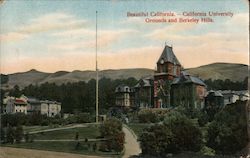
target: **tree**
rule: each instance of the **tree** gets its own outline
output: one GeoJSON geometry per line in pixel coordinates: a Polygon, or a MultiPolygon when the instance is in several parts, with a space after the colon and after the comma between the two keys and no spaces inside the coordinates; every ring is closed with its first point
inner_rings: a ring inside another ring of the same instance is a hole
{"type": "MultiPolygon", "coordinates": [[[[104,147],[105,145],[106,150],[111,151],[111,150],[115,150],[117,152],[121,152],[123,149],[125,140],[123,131],[122,130],[122,124],[118,119],[112,118],[107,120],[100,126],[100,130],[101,136],[105,138],[106,139],[105,143],[104,147]]],[[[103,150],[105,150],[104,148],[103,150]]]]}
{"type": "Polygon", "coordinates": [[[15,87],[10,91],[10,96],[17,97],[17,98],[21,96],[22,92],[21,93],[20,89],[18,85],[13,86],[15,87]]]}
{"type": "Polygon", "coordinates": [[[7,138],[7,143],[9,143],[13,144],[14,142],[14,133],[15,135],[14,130],[12,126],[8,126],[7,128],[7,132],[5,133],[7,133],[6,140],[7,138]]]}
{"type": "Polygon", "coordinates": [[[155,123],[159,121],[158,116],[157,114],[150,109],[147,109],[139,111],[138,116],[139,122],[144,123],[155,123]]]}
{"type": "Polygon", "coordinates": [[[19,124],[16,128],[15,133],[15,139],[17,143],[20,143],[23,138],[24,132],[23,131],[23,127],[20,125],[19,124]]]}
{"type": "Polygon", "coordinates": [[[156,124],[146,129],[145,130],[141,135],[139,139],[140,141],[140,145],[142,150],[142,154],[145,155],[165,157],[163,156],[170,152],[174,152],[173,149],[173,144],[174,140],[173,134],[170,129],[163,125],[156,124]]]}
{"type": "Polygon", "coordinates": [[[174,143],[172,143],[176,145],[176,151],[199,151],[201,148],[203,144],[202,143],[202,134],[200,129],[188,118],[184,115],[178,112],[174,111],[173,111],[169,113],[168,113],[165,118],[164,123],[165,126],[170,129],[174,136],[174,143]]]}
{"type": "Polygon", "coordinates": [[[246,107],[245,109],[246,102],[238,101],[238,102],[228,105],[221,111],[217,114],[216,114],[214,119],[211,123],[208,128],[208,135],[207,146],[212,148],[218,153],[227,154],[231,154],[235,153],[243,148],[247,145],[248,141],[247,125],[247,121],[245,113],[246,113],[246,107]]]}
{"type": "Polygon", "coordinates": [[[3,108],[4,104],[3,106],[3,100],[5,95],[5,91],[2,89],[1,88],[0,95],[0,113],[3,113],[4,106],[3,108]]]}

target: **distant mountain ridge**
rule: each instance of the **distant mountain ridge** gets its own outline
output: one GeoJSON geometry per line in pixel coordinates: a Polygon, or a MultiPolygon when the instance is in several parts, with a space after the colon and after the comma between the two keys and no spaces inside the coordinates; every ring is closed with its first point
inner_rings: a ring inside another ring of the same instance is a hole
{"type": "MultiPolygon", "coordinates": [[[[96,72],[88,70],[86,71],[82,71],[76,70],[71,72],[65,71],[58,71],[54,73],[50,73],[42,72],[32,69],[32,70],[25,72],[14,73],[8,75],[9,80],[8,80],[7,84],[1,86],[6,86],[13,87],[15,84],[22,88],[31,84],[35,84],[39,85],[47,82],[52,83],[61,84],[69,82],[89,81],[91,79],[96,79],[96,72]]],[[[200,77],[202,79],[223,79],[221,80],[229,79],[233,81],[243,81],[248,75],[249,70],[247,65],[242,64],[220,63],[214,63],[212,64],[206,65],[195,68],[185,69],[189,74],[200,77]]],[[[144,77],[151,76],[155,73],[153,69],[139,68],[133,69],[123,69],[113,70],[111,69],[107,70],[103,70],[99,72],[99,79],[104,77],[112,79],[126,79],[130,77],[135,77],[133,78],[139,79],[144,77]]]]}

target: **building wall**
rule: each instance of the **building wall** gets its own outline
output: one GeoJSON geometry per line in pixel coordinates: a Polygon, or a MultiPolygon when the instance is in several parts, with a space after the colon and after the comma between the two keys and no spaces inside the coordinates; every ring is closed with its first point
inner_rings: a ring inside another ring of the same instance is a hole
{"type": "Polygon", "coordinates": [[[158,63],[157,66],[157,72],[155,73],[160,73],[164,72],[169,74],[172,75],[176,76],[180,76],[181,65],[180,67],[180,65],[176,65],[172,63],[168,62],[166,62],[162,64],[158,63]]]}
{"type": "Polygon", "coordinates": [[[184,84],[172,85],[171,90],[171,106],[175,107],[179,106],[188,107],[199,108],[199,109],[204,107],[205,91],[205,87],[203,86],[198,85],[190,83],[188,84],[184,84]]]}
{"type": "Polygon", "coordinates": [[[60,114],[61,110],[61,104],[53,103],[41,103],[41,114],[44,115],[44,114],[48,116],[48,117],[52,117],[58,114],[60,114]]]}
{"type": "Polygon", "coordinates": [[[225,105],[229,104],[234,103],[238,100],[239,100],[239,96],[235,94],[223,94],[224,98],[224,103],[225,105]]]}
{"type": "Polygon", "coordinates": [[[27,114],[27,105],[16,105],[15,104],[13,113],[17,113],[18,112],[27,114]]]}
{"type": "Polygon", "coordinates": [[[61,105],[54,103],[50,104],[49,105],[49,117],[52,117],[60,113],[61,109],[61,105]]]}
{"type": "Polygon", "coordinates": [[[138,87],[136,88],[135,97],[135,101],[137,106],[141,108],[145,108],[152,107],[153,103],[153,91],[152,87],[138,87]]]}
{"type": "Polygon", "coordinates": [[[6,113],[19,113],[19,112],[27,114],[27,104],[15,104],[15,100],[14,102],[15,99],[11,99],[7,100],[6,106],[5,111],[6,109],[6,113]]]}
{"type": "Polygon", "coordinates": [[[130,97],[129,93],[125,92],[119,92],[121,93],[116,93],[116,105],[119,106],[126,106],[126,107],[130,106],[130,97]]]}

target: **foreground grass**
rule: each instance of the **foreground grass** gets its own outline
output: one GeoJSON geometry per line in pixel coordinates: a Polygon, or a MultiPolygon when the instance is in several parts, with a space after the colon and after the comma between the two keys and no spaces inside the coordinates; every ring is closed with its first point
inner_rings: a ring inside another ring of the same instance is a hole
{"type": "Polygon", "coordinates": [[[80,145],[77,150],[76,147],[77,142],[33,142],[31,143],[10,144],[6,144],[2,146],[9,147],[21,148],[32,149],[36,149],[40,150],[53,151],[62,152],[79,154],[90,155],[95,155],[109,157],[120,157],[120,155],[116,153],[112,152],[103,152],[96,150],[95,152],[92,147],[93,145],[93,143],[99,143],[97,142],[91,142],[87,143],[83,142],[80,142],[81,145],[80,145]]]}
{"type": "Polygon", "coordinates": [[[23,128],[25,132],[32,132],[42,130],[51,129],[56,127],[46,126],[24,126],[23,128]]]}
{"type": "Polygon", "coordinates": [[[141,133],[142,133],[144,129],[151,126],[151,124],[145,123],[132,123],[127,125],[135,132],[135,134],[139,137],[141,133]]]}
{"type": "MultiPolygon", "coordinates": [[[[95,155],[109,157],[121,157],[121,155],[114,152],[102,152],[98,150],[98,147],[101,143],[101,141],[97,141],[89,142],[80,141],[80,146],[79,144],[77,148],[77,141],[74,141],[77,132],[79,136],[78,139],[83,139],[87,138],[90,139],[94,139],[100,136],[99,127],[99,125],[89,125],[86,127],[78,127],[53,131],[43,132],[34,134],[30,134],[30,138],[31,138],[35,141],[33,142],[29,142],[27,143],[25,142],[17,144],[4,144],[1,146],[19,148],[33,149],[62,152],[79,154],[90,155],[95,155]],[[63,140],[65,139],[74,140],[72,141],[64,141],[56,142],[58,141],[53,142],[47,141],[46,140],[63,140]],[[97,147],[95,151],[93,147],[95,143],[97,147]],[[37,141],[36,143],[36,140],[44,140],[46,141],[37,141]]],[[[41,127],[41,128],[39,126],[28,129],[33,131],[43,129],[46,127],[41,127]]]]}
{"type": "Polygon", "coordinates": [[[90,125],[86,127],[80,127],[69,129],[58,130],[56,131],[43,132],[35,134],[32,134],[32,135],[35,141],[36,139],[43,140],[50,140],[67,139],[75,139],[76,133],[78,133],[79,137],[79,139],[83,139],[87,138],[89,139],[93,139],[99,136],[100,135],[99,130],[99,126],[91,125],[90,125]]]}

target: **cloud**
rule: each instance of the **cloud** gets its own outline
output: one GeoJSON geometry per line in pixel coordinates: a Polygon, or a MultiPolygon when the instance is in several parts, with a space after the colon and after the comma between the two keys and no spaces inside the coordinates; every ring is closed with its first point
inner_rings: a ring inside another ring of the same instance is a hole
{"type": "Polygon", "coordinates": [[[178,23],[174,24],[170,24],[162,28],[156,29],[149,33],[144,36],[151,39],[159,40],[172,39],[169,37],[173,37],[180,38],[180,33],[194,29],[197,25],[198,24],[190,23],[185,24],[183,23],[178,23]]]}
{"type": "MultiPolygon", "coordinates": [[[[67,31],[54,34],[54,36],[56,36],[62,38],[62,41],[59,42],[48,47],[56,51],[60,50],[69,51],[75,51],[81,49],[90,49],[95,48],[95,32],[94,30],[86,29],[81,29],[77,30],[69,30],[67,31]]],[[[97,36],[98,44],[98,48],[104,49],[123,39],[123,38],[132,34],[137,33],[137,31],[128,29],[122,29],[118,30],[102,30],[98,31],[98,38],[97,36]]]]}
{"type": "Polygon", "coordinates": [[[0,36],[2,42],[3,41],[17,41],[25,39],[36,33],[43,33],[51,31],[66,30],[70,30],[80,28],[85,26],[86,21],[81,19],[78,19],[72,15],[64,13],[53,13],[45,15],[39,17],[35,19],[30,20],[27,24],[20,27],[15,31],[6,33],[0,36]]]}
{"type": "Polygon", "coordinates": [[[6,41],[4,42],[15,41],[22,40],[29,37],[27,36],[29,35],[22,33],[15,32],[11,32],[9,33],[5,33],[7,34],[0,35],[0,40],[1,42],[6,41]]]}

